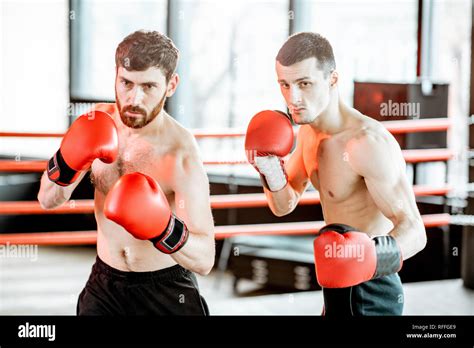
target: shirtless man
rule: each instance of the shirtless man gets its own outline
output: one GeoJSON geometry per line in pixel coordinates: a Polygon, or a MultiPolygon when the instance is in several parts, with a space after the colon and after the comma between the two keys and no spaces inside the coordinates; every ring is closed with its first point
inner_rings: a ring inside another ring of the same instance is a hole
{"type": "MultiPolygon", "coordinates": [[[[282,46],[276,58],[276,70],[282,94],[288,106],[292,119],[300,126],[295,150],[286,164],[281,160],[284,141],[275,142],[272,134],[283,134],[281,130],[268,133],[267,137],[253,136],[253,132],[247,133],[246,150],[254,152],[251,162],[261,175],[265,193],[271,209],[276,216],[283,216],[292,212],[310,181],[319,192],[325,221],[328,225],[319,232],[314,242],[315,264],[318,281],[323,288],[325,315],[401,315],[403,308],[403,288],[398,274],[403,262],[423,249],[426,243],[426,232],[417,206],[412,188],[406,177],[405,162],[398,144],[391,134],[379,123],[345,104],[339,97],[337,84],[339,79],[330,42],[318,34],[306,32],[293,35],[282,46]]],[[[282,121],[283,115],[270,111],[274,120],[264,125],[251,124],[261,122],[264,118],[254,116],[248,129],[268,129],[291,123],[282,121]]]]}
{"type": "Polygon", "coordinates": [[[209,184],[193,135],[170,116],[163,108],[166,98],[172,96],[180,79],[175,72],[179,52],[169,38],[157,32],[138,31],[126,37],[116,49],[116,104],[97,104],[93,112],[78,118],[65,135],[60,149],[52,159],[42,178],[38,199],[43,208],[52,209],[66,202],[87,171],[91,168],[91,180],[95,186],[94,209],[98,228],[97,247],[98,255],[88,282],[79,296],[77,315],[183,314],[208,315],[207,304],[200,294],[194,272],[203,275],[208,274],[213,266],[215,253],[213,220],[210,207],[209,184]]]}

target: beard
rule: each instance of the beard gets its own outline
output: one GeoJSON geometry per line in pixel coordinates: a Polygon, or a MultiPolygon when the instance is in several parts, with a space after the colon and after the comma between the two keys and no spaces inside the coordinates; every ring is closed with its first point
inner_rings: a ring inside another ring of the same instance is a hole
{"type": "Polygon", "coordinates": [[[164,104],[166,100],[166,90],[162,98],[148,115],[145,110],[139,107],[130,105],[123,108],[122,107],[117,97],[116,98],[117,105],[119,110],[120,117],[124,125],[130,128],[137,129],[143,128],[150,123],[159,115],[163,108],[164,104]],[[138,113],[142,115],[138,117],[131,117],[126,115],[126,112],[138,113]]]}

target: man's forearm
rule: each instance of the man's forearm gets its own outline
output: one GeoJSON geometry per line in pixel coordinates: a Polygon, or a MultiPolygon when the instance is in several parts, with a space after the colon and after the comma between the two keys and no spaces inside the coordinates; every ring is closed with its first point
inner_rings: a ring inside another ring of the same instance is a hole
{"type": "Polygon", "coordinates": [[[170,255],[176,262],[185,268],[201,275],[207,275],[211,270],[214,264],[215,256],[215,246],[213,237],[203,234],[199,234],[190,232],[187,242],[179,251],[170,255]]]}
{"type": "Polygon", "coordinates": [[[270,209],[277,216],[283,216],[288,214],[292,212],[296,206],[299,200],[299,196],[289,183],[283,188],[284,189],[274,192],[273,192],[265,188],[264,189],[270,209]]]}
{"type": "Polygon", "coordinates": [[[393,237],[394,237],[400,249],[403,259],[405,260],[415,255],[420,251],[424,249],[427,241],[426,232],[423,222],[421,218],[417,218],[409,219],[408,218],[396,224],[395,228],[389,233],[393,237]]]}
{"type": "MultiPolygon", "coordinates": [[[[59,206],[69,199],[72,193],[77,185],[63,186],[58,185],[50,180],[49,180],[46,172],[44,172],[41,179],[41,184],[40,189],[38,193],[37,198],[40,204],[43,209],[53,209],[59,206]]],[[[86,173],[85,170],[78,178],[77,182],[81,182],[80,181],[86,173]]]]}

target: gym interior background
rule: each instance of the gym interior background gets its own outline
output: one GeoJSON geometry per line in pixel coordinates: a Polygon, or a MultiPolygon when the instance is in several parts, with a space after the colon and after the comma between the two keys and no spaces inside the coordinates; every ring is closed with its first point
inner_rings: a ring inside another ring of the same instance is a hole
{"type": "Polygon", "coordinates": [[[315,277],[311,234],[305,233],[270,233],[264,235],[231,233],[246,225],[281,224],[300,223],[323,220],[315,189],[310,189],[307,201],[286,217],[276,218],[262,201],[260,180],[249,165],[232,163],[243,159],[243,133],[252,115],[263,109],[285,109],[274,70],[274,59],[279,48],[290,34],[301,31],[316,31],[327,37],[333,46],[340,78],[339,89],[341,98],[361,112],[387,124],[405,152],[408,176],[415,188],[419,212],[435,220],[427,223],[428,245],[421,253],[406,261],[400,275],[405,286],[405,314],[474,314],[474,231],[472,227],[474,207],[469,194],[474,172],[469,167],[474,138],[470,130],[474,108],[472,56],[472,2],[468,0],[337,0],[271,0],[261,1],[173,0],[115,1],[71,0],[25,1],[1,0],[0,5],[0,133],[0,234],[3,251],[0,260],[0,314],[74,314],[77,297],[86,280],[95,257],[95,245],[84,231],[94,231],[96,224],[90,202],[94,192],[89,180],[83,180],[66,206],[55,213],[40,212],[36,200],[43,164],[59,146],[62,134],[76,118],[96,102],[114,102],[115,48],[123,37],[138,29],[159,30],[172,38],[181,53],[178,69],[181,79],[177,92],[167,103],[166,110],[185,126],[195,130],[210,181],[215,222],[220,230],[215,268],[208,277],[199,277],[202,294],[207,299],[212,314],[321,314],[322,296],[315,277]],[[6,251],[11,239],[20,244],[30,240],[38,247],[36,257],[16,257],[6,251]],[[387,116],[381,110],[396,105],[414,105],[420,107],[417,115],[394,111],[387,116]],[[48,238],[55,232],[59,238],[48,238]]]}

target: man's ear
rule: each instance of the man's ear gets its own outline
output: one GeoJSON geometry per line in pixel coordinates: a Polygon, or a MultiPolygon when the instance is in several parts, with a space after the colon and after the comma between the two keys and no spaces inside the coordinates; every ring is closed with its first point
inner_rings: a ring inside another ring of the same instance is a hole
{"type": "Polygon", "coordinates": [[[330,80],[330,86],[333,87],[337,85],[338,81],[338,72],[335,70],[334,69],[331,73],[330,80]]]}
{"type": "Polygon", "coordinates": [[[177,87],[179,83],[179,75],[176,73],[174,73],[171,77],[168,83],[166,95],[167,97],[171,97],[174,94],[177,87]]]}

